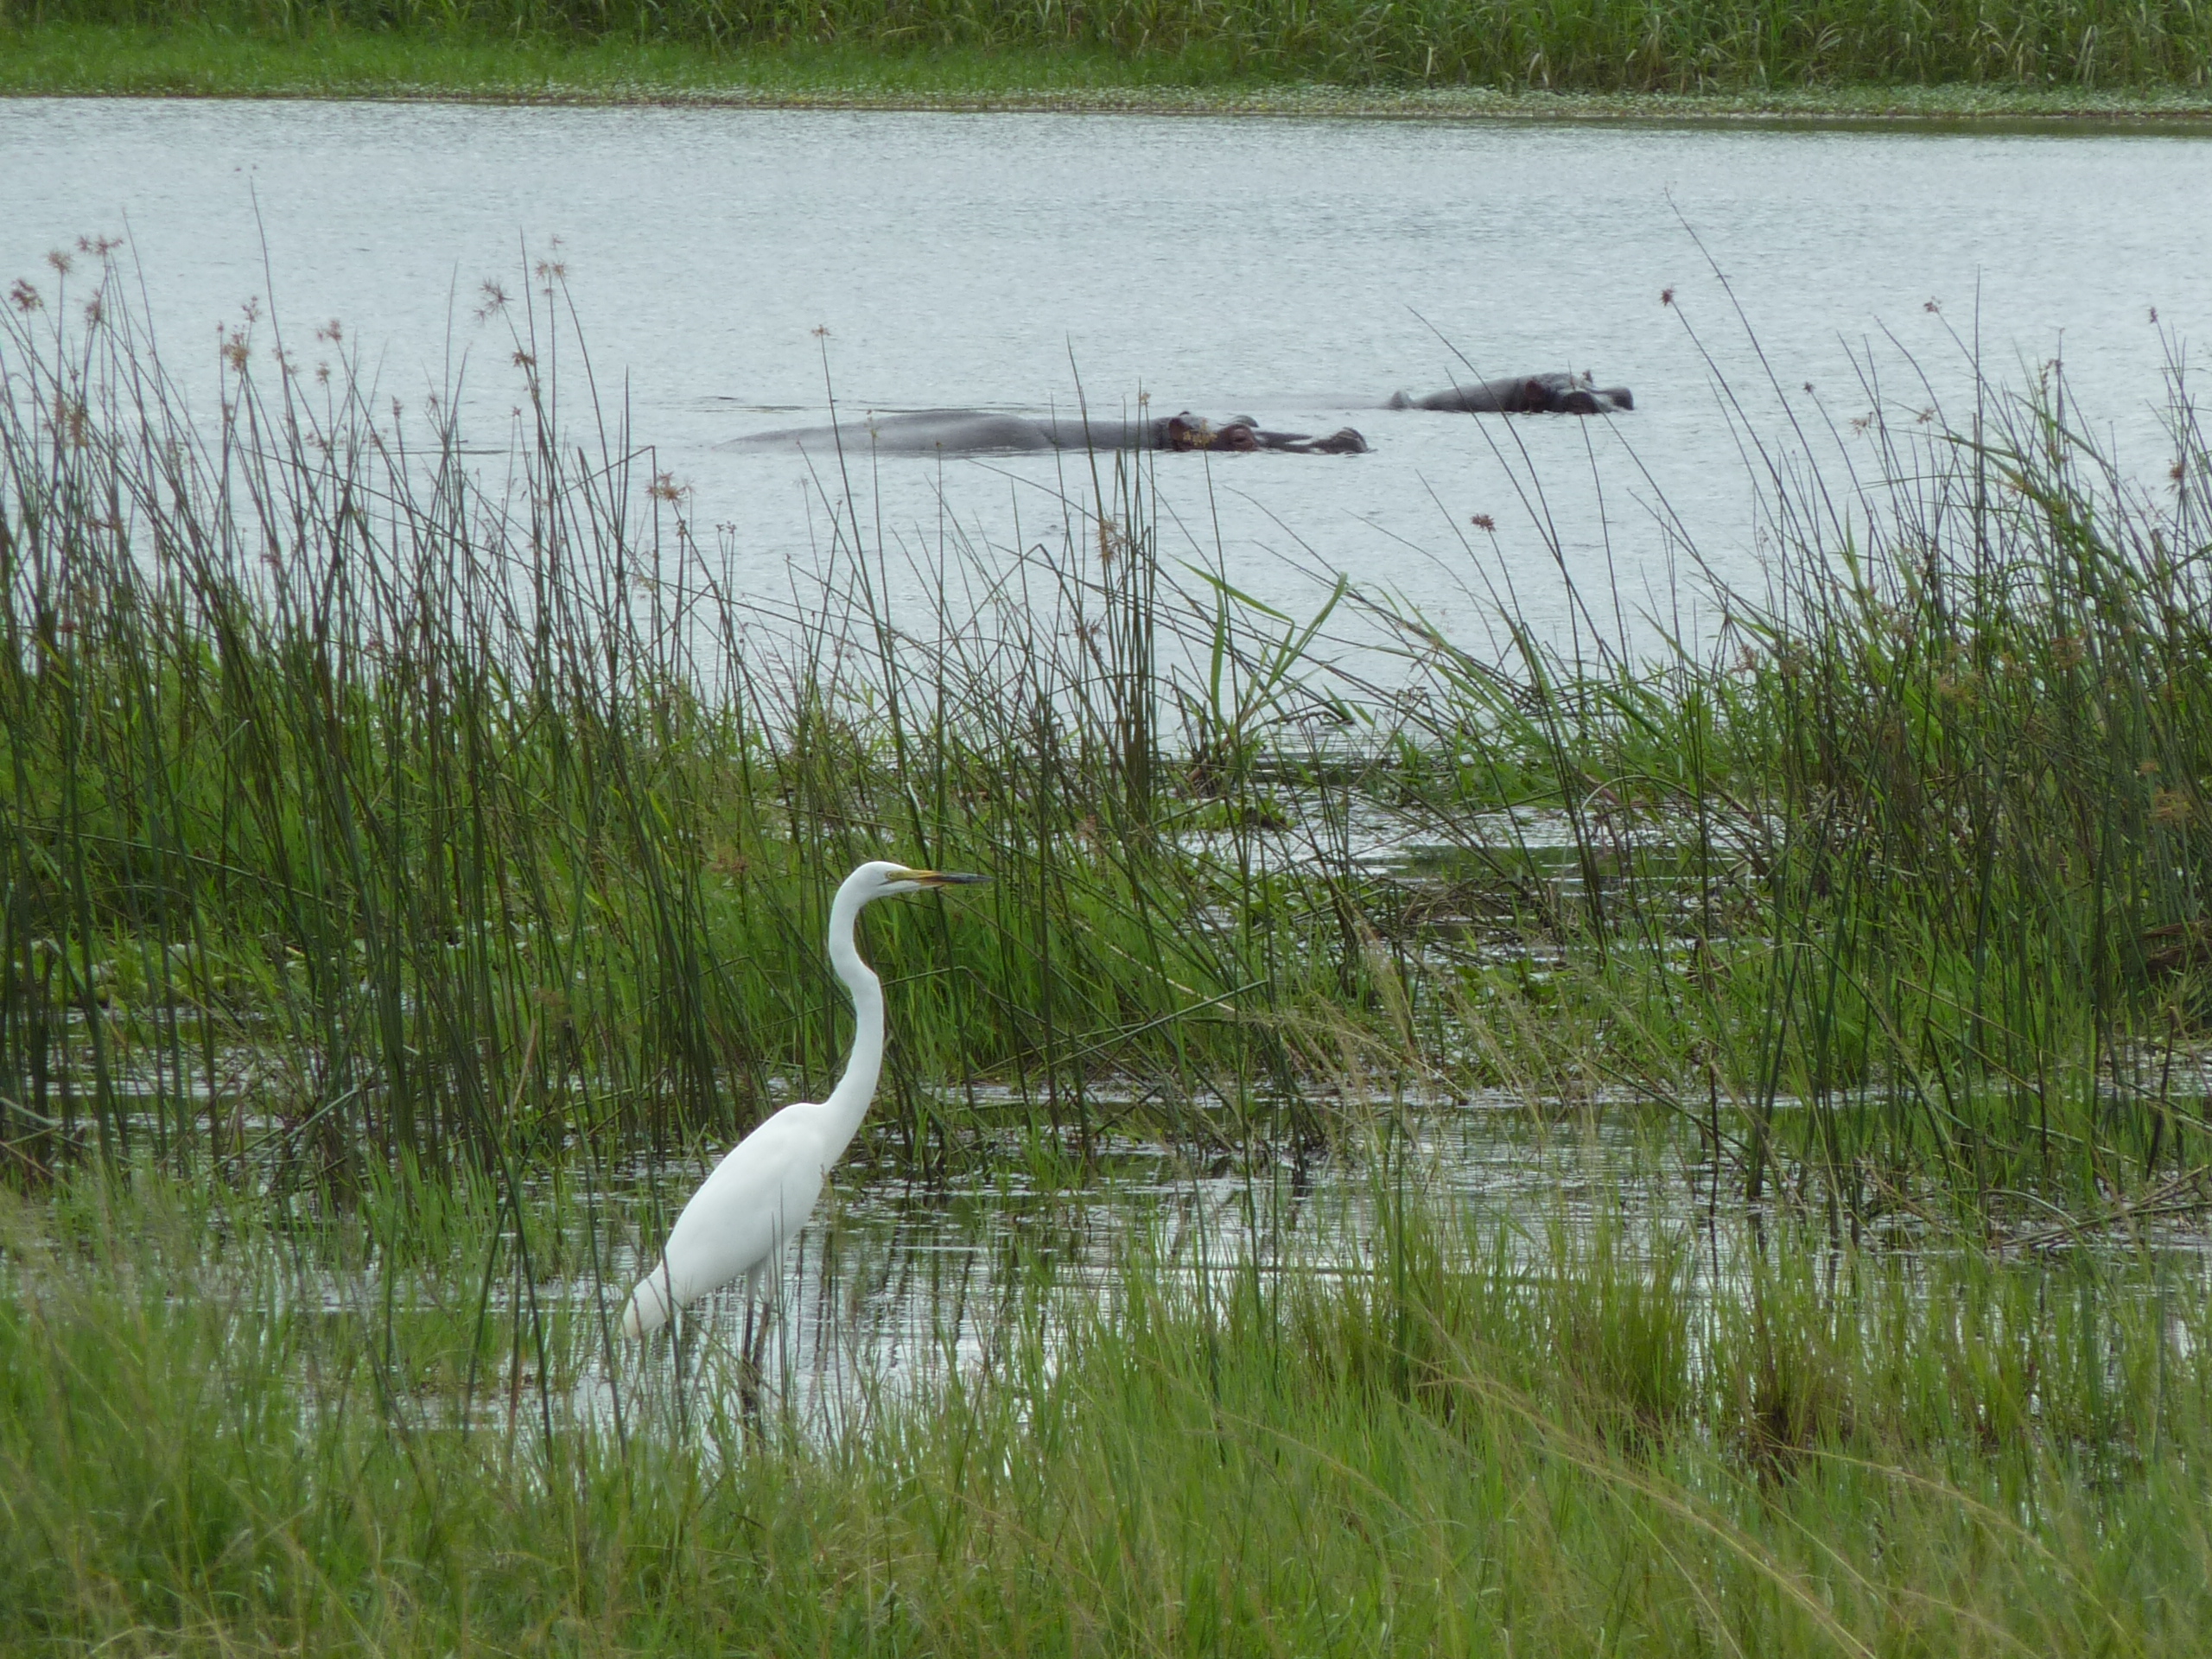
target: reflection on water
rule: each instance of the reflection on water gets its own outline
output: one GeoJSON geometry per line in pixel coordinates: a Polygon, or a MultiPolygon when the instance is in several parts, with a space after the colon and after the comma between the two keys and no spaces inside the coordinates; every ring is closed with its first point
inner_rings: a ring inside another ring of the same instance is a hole
{"type": "MultiPolygon", "coordinates": [[[[653,1258],[669,1223],[710,1166],[707,1158],[644,1156],[611,1166],[588,1156],[526,1178],[518,1217],[501,1201],[496,1243],[464,1227],[458,1255],[395,1269],[369,1227],[366,1254],[346,1268],[280,1226],[249,1248],[169,1262],[180,1295],[278,1314],[308,1314],[351,1355],[378,1351],[395,1306],[435,1325],[429,1349],[467,1369],[469,1391],[396,1380],[425,1426],[453,1425],[458,1413],[501,1429],[527,1428],[545,1408],[613,1428],[703,1413],[727,1428],[750,1402],[807,1433],[865,1422],[886,1402],[1010,1362],[1052,1366],[1090,1309],[1112,1314],[1132,1264],[1139,1283],[1218,1297],[1248,1278],[1365,1273],[1389,1259],[1389,1239],[1407,1215],[1472,1223],[1471,1238],[1530,1283],[1574,1275],[1599,1255],[1632,1272],[1669,1263],[1691,1305],[1740,1294],[1769,1235],[1802,1226],[1824,1273],[1843,1271],[1853,1248],[1903,1255],[1909,1272],[1965,1244],[2022,1262],[2073,1258],[2170,1270],[2193,1284],[2212,1269],[2201,1171],[2116,1201],[2107,1215],[2065,1217],[2028,1195],[2002,1195],[1971,1219],[1940,1186],[1895,1190],[1855,1220],[1793,1197],[1783,1159],[1762,1202],[1746,1202],[1740,1164],[1712,1159],[1708,1128],[1740,1148],[1748,1121],[1731,1107],[1695,1125],[1636,1097],[1593,1090],[1574,1103],[1510,1094],[1345,1102],[1337,1144],[1301,1150],[1238,1133],[1236,1112],[1219,1102],[1174,1143],[1126,1133],[1060,1134],[1001,1095],[978,1103],[1005,1128],[967,1132],[944,1147],[950,1166],[921,1179],[865,1135],[781,1261],[773,1313],[762,1325],[763,1389],[747,1382],[748,1313],[741,1285],[702,1300],[670,1332],[635,1344],[617,1334],[624,1297],[653,1258]]],[[[1796,1102],[1773,1103],[1777,1142],[1810,1154],[1817,1137],[1796,1102]]],[[[35,1241],[29,1254],[0,1253],[0,1299],[9,1298],[56,1246],[35,1241]]],[[[2212,1096],[2212,1074],[2194,1071],[2173,1087],[2177,1109],[2197,1115],[2212,1096]]],[[[1092,1097],[1100,1119],[1132,1115],[1139,1102],[1103,1090],[1092,1097]]],[[[410,1235],[425,1229],[410,1200],[401,1212],[410,1235]]],[[[305,1363],[321,1351],[312,1338],[291,1350],[305,1363]]],[[[2113,1294],[2148,1294],[2157,1273],[2113,1294]]]]}
{"type": "Polygon", "coordinates": [[[1816,444],[1870,465],[1872,441],[1850,426],[1871,404],[1969,418],[1972,353],[2015,386],[2063,352],[2078,414],[2157,478],[2164,340],[2212,334],[2202,272],[2212,261],[2212,152],[2190,137],[632,109],[101,100],[0,103],[0,277],[57,284],[43,257],[85,233],[128,232],[168,350],[189,382],[213,372],[213,328],[271,289],[288,344],[305,365],[340,348],[313,335],[333,318],[385,394],[414,407],[465,362],[485,444],[502,442],[516,379],[505,321],[475,317],[486,278],[518,288],[532,257],[563,267],[603,397],[625,403],[657,466],[691,486],[695,522],[732,526],[732,579],[748,597],[776,598],[849,490],[893,551],[936,547],[951,524],[992,547],[1028,546],[1058,523],[1061,492],[1088,493],[1088,468],[1051,455],[937,463],[850,456],[845,471],[717,447],[747,431],[902,407],[1067,409],[1242,411],[1300,431],[1358,426],[1374,454],[1160,457],[1167,555],[1220,556],[1239,585],[1298,610],[1326,589],[1299,571],[1347,569],[1412,597],[1439,626],[1478,647],[1484,610],[1474,560],[1493,554],[1538,618],[1561,620],[1539,523],[1557,531],[1569,570],[1636,613],[1673,613],[1684,537],[1726,575],[1749,576],[1755,549],[1746,439],[1787,442],[1777,396],[1789,392],[1816,444]],[[1637,412],[1615,419],[1462,417],[1379,407],[1393,394],[1484,374],[1585,369],[1634,388],[1637,412]]]}
{"type": "MultiPolygon", "coordinates": [[[[1110,1300],[1128,1251],[1142,1250],[1173,1278],[1234,1267],[1327,1271],[1363,1259],[1385,1207],[1408,1196],[1527,1226],[1534,1249],[1552,1222],[1586,1227],[1602,1208],[1629,1223],[1630,1236],[1694,1217],[1700,1173],[1652,1150],[1630,1122],[1591,1114],[1532,1115],[1520,1098],[1499,1093],[1448,1107],[1389,1110],[1333,1153],[1264,1149],[1201,1155],[1135,1137],[1093,1136],[1090,1160],[1080,1160],[1074,1136],[1007,1129],[966,1146],[959,1172],[923,1181],[849,1157],[785,1258],[766,1351],[771,1385],[802,1421],[829,1421],[842,1410],[983,1360],[1025,1319],[1060,1294],[1110,1300]]],[[[604,1233],[641,1243],[613,1261],[607,1286],[571,1283],[565,1293],[617,1316],[629,1282],[650,1263],[659,1229],[708,1172],[702,1162],[632,1166],[604,1197],[604,1233]]],[[[681,1352],[666,1338],[647,1343],[629,1377],[632,1387],[674,1388],[678,1363],[722,1385],[734,1376],[747,1326],[742,1283],[698,1304],[681,1352]]],[[[583,1399],[605,1409],[611,1396],[605,1372],[582,1383],[583,1399]]],[[[1222,1141],[1236,1139],[1224,1113],[1222,1141]]]]}
{"type": "MultiPolygon", "coordinates": [[[[1358,1272],[1374,1265],[1396,1205],[1504,1230],[1505,1246],[1527,1270],[1539,1274],[1605,1230],[1615,1260],[1694,1259],[1694,1301],[1740,1279],[1767,1224],[1798,1216],[1780,1187],[1761,1205],[1744,1202],[1739,1173],[1717,1172],[1695,1135],[1668,1135],[1662,1119],[1606,1109],[1603,1099],[1573,1112],[1499,1094],[1448,1107],[1380,1109],[1373,1129],[1332,1154],[1192,1157],[1147,1141],[1102,1140],[1078,1185],[1039,1174],[1036,1138],[1012,1132],[969,1147],[975,1162],[961,1174],[919,1183],[850,1160],[784,1263],[779,1312],[766,1344],[768,1400],[801,1425],[821,1429],[957,1369],[969,1375],[1026,1335],[1052,1347],[1067,1328],[1068,1300],[1110,1305],[1130,1251],[1143,1253],[1159,1281],[1220,1287],[1245,1274],[1358,1272]]],[[[2191,1281],[2212,1268],[2212,1243],[2192,1179],[2171,1205],[2114,1214],[2105,1227],[2061,1225],[2031,1206],[1992,1222],[1989,1242],[2019,1260],[2088,1249],[2120,1262],[2162,1259],[2191,1281]]],[[[702,1303],[685,1337],[615,1349],[621,1388],[644,1400],[728,1402],[737,1395],[746,1311],[733,1291],[702,1303]]],[[[1923,1209],[1907,1199],[1847,1230],[1854,1246],[1880,1250],[1943,1251],[1955,1216],[1932,1191],[1923,1209]]],[[[705,1166],[631,1171],[632,1185],[609,1205],[614,1230],[644,1227],[643,1196],[658,1186],[665,1205],[679,1205],[705,1166]]],[[[572,1402],[587,1413],[608,1414],[615,1392],[606,1368],[581,1378],[572,1402]]],[[[611,1316],[642,1259],[631,1256],[606,1293],[611,1316]]],[[[1719,1121],[1724,1136],[1740,1140],[1744,1122],[1731,1112],[1719,1121]]]]}

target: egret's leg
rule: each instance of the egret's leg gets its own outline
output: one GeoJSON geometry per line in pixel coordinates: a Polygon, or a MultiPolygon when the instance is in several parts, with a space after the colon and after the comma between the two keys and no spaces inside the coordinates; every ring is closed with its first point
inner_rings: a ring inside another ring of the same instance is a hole
{"type": "Polygon", "coordinates": [[[673,1400],[677,1409],[678,1433],[686,1433],[689,1427],[689,1402],[685,1379],[691,1370],[692,1350],[696,1338],[692,1321],[683,1310],[674,1310],[671,1313],[667,1329],[674,1375],[673,1400]]]}
{"type": "Polygon", "coordinates": [[[747,1305],[760,1307],[760,1313],[758,1332],[759,1347],[753,1354],[756,1363],[763,1357],[771,1312],[770,1300],[776,1287],[766,1262],[755,1266],[747,1274],[747,1305]]]}
{"type": "Polygon", "coordinates": [[[747,1319],[739,1371],[740,1405],[747,1421],[757,1426],[760,1421],[765,1351],[771,1312],[765,1296],[769,1282],[766,1264],[754,1267],[747,1275],[747,1319]]]}

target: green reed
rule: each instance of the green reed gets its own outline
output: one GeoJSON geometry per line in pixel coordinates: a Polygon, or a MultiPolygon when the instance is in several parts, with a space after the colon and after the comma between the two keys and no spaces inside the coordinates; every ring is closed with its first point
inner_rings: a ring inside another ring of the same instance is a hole
{"type": "Polygon", "coordinates": [[[736,60],[765,51],[1070,54],[1123,61],[1145,79],[1164,64],[1189,81],[1287,80],[1670,92],[1862,83],[2114,86],[2202,85],[2212,58],[2212,29],[2196,6],[2095,0],[1954,0],[1909,6],[1870,0],[1781,5],[1768,0],[1707,0],[1656,7],[1614,0],[1421,0],[1382,7],[1361,0],[1106,0],[1105,3],[975,4],[972,0],[830,0],[825,4],[702,0],[336,0],[309,6],[274,0],[5,0],[0,28],[118,26],[134,30],[211,30],[277,41],[395,38],[456,44],[612,41],[677,45],[736,60]]]}
{"type": "MultiPolygon", "coordinates": [[[[1573,594],[1573,627],[1551,643],[1509,612],[1505,661],[1471,655],[1403,611],[1383,611],[1444,688],[1407,709],[1396,741],[1400,786],[1422,798],[1432,833],[1461,847],[1459,910],[1571,944],[1541,1031],[1524,1011],[1513,1024],[1554,1090],[1584,1076],[1600,1027],[1613,1062],[1599,1069],[1718,1139],[1723,1106],[1746,1114],[1739,1158],[1746,1197],[1760,1197],[1782,1134],[1794,1169],[1854,1211],[1894,1200],[1913,1168],[1936,1168],[1958,1193],[2059,1187],[2086,1200],[2116,1185],[2190,1187],[2206,1153],[2201,1050],[2212,938],[2204,905],[2212,864],[2212,460],[2177,359],[2164,487],[2130,480],[2079,425],[2056,378],[2018,399],[1981,385],[1973,416],[1952,429],[1882,403],[1848,435],[1810,403],[1745,438],[1762,470],[1771,561],[1763,592],[1714,590],[1706,604],[1721,623],[1709,645],[1634,654],[1597,619],[1618,614],[1608,594],[1573,594]],[[1504,795],[1555,805],[1567,844],[1546,856],[1464,810],[1504,795]]],[[[1532,998],[1496,964],[1465,961],[1439,993],[1494,1027],[1532,998]]]]}
{"type": "Polygon", "coordinates": [[[1535,1233],[1401,1192],[1377,1223],[1309,1225],[1265,1262],[1141,1241],[1098,1296],[1009,1262],[981,1359],[898,1392],[855,1379],[846,1409],[814,1423],[744,1414],[715,1365],[683,1376],[604,1337],[590,1295],[596,1267],[575,1204],[526,1207],[548,1295],[483,1306],[479,1287],[515,1273],[503,1211],[482,1188],[367,1189],[353,1211],[272,1229],[265,1205],[148,1181],[128,1192],[92,1175],[34,1203],[0,1192],[0,1613],[14,1650],[439,1652],[555,1643],[583,1653],[741,1645],[776,1650],[1378,1651],[1712,1652],[2195,1653],[2210,1605],[2205,1471],[2212,1416],[2202,1262],[2146,1255],[2027,1256],[1839,1249],[1796,1227],[1688,1230],[1560,1216],[1535,1233]]]}
{"type": "Polygon", "coordinates": [[[739,589],[690,523],[688,497],[590,391],[550,267],[505,313],[522,409],[503,460],[464,449],[454,391],[412,413],[379,407],[334,339],[299,345],[252,319],[226,341],[222,410],[197,425],[97,258],[44,295],[22,288],[0,348],[7,804],[0,821],[0,1142],[11,1179],[47,1179],[87,1154],[344,1188],[378,1168],[517,1170],[581,1142],[721,1141],[838,1065],[846,1009],[819,951],[830,893],[851,864],[881,853],[993,874],[981,893],[871,912],[868,947],[893,987],[893,1056],[872,1135],[912,1167],[935,1167],[981,1114],[1083,1147],[1122,1122],[1211,1145],[1320,1137],[1405,1092],[1509,1087],[1541,1110],[1626,1094],[1724,1161],[1745,1200],[1785,1192],[1855,1225],[1887,1208],[2057,1206],[2076,1220],[2195,1205],[2208,1132],[2200,1065],[2212,931],[2203,912],[2212,753],[2206,444],[2177,385],[2170,492],[2131,486],[2072,423],[2057,385],[2012,400],[1987,389],[1963,428],[1873,417],[1831,458],[1817,407],[1751,432],[1775,557],[1763,593],[1711,592],[1712,645],[1642,650],[1604,626],[1611,595],[1570,594],[1574,626],[1551,641],[1502,601],[1503,655],[1479,653],[1347,584],[1314,617],[1287,618],[1158,556],[1147,466],[1102,459],[1064,502],[1051,556],[970,546],[951,530],[904,571],[860,519],[853,480],[830,480],[832,537],[817,582],[773,605],[739,589]],[[1349,607],[1406,643],[1397,683],[1367,686],[1313,648],[1349,607]],[[1396,870],[1363,861],[1362,836],[1412,849],[1396,870]],[[938,597],[894,607],[900,582],[938,597]]]}
{"type": "MultiPolygon", "coordinates": [[[[1155,770],[1166,695],[1154,640],[1167,607],[1141,468],[1109,468],[1089,506],[1070,504],[1066,558],[1039,558],[973,613],[892,614],[882,552],[842,523],[816,597],[765,615],[691,534],[683,495],[603,409],[579,446],[563,426],[559,389],[589,366],[553,324],[554,275],[516,309],[512,353],[525,397],[504,471],[464,452],[453,392],[419,412],[380,408],[334,339],[301,343],[251,320],[226,340],[220,415],[195,427],[105,268],[43,297],[23,289],[0,350],[0,580],[9,594],[0,696],[10,769],[0,934],[0,1131],[16,1173],[48,1172],[82,1147],[231,1161],[248,1145],[311,1179],[349,1178],[355,1158],[481,1163],[609,1130],[680,1137],[750,1120],[785,1074],[817,1081],[838,1064],[846,1008],[820,951],[830,895],[852,864],[879,855],[991,873],[994,886],[955,913],[923,903],[872,913],[868,938],[897,1008],[886,1126],[926,1160],[935,1084],[1007,1084],[1032,1119],[1090,1133],[1091,1080],[1109,1069],[1171,1103],[1208,1094],[1237,1105],[1331,1051],[1337,972],[1300,903],[1268,906],[1241,814],[1224,808],[1225,854],[1166,834],[1177,814],[1219,804],[1236,779],[1179,799],[1155,770]]],[[[1241,652],[1249,629],[1210,615],[1211,645],[1241,652]]],[[[939,592],[982,587],[944,568],[939,592]]]]}

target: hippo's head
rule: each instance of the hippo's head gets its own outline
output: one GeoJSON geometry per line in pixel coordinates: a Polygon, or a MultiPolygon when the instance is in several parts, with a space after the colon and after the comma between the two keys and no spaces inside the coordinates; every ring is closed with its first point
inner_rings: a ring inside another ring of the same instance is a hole
{"type": "Polygon", "coordinates": [[[1161,428],[1161,447],[1175,452],[1189,452],[1210,448],[1214,431],[1204,418],[1185,410],[1166,418],[1161,428]]]}
{"type": "Polygon", "coordinates": [[[1598,387],[1592,372],[1585,371],[1569,375],[1567,381],[1567,393],[1556,405],[1561,411],[1580,414],[1609,413],[1633,409],[1633,396],[1626,387],[1598,387]]]}
{"type": "Polygon", "coordinates": [[[1365,454],[1370,452],[1370,446],[1357,429],[1345,427],[1331,435],[1313,441],[1309,448],[1315,453],[1338,454],[1365,454]]]}
{"type": "Polygon", "coordinates": [[[1626,387],[1600,388],[1595,385],[1593,376],[1586,372],[1550,380],[1546,388],[1550,400],[1545,406],[1554,411],[1583,415],[1608,413],[1633,409],[1633,397],[1626,387]]]}
{"type": "Polygon", "coordinates": [[[1161,447],[1178,452],[1207,451],[1211,452],[1252,453],[1264,447],[1255,423],[1240,416],[1217,427],[1208,421],[1186,410],[1167,418],[1161,426],[1161,447]]]}

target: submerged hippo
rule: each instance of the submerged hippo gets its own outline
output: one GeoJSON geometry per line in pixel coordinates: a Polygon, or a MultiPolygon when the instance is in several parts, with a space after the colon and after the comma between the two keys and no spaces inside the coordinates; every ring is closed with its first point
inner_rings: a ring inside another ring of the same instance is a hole
{"type": "Polygon", "coordinates": [[[1417,397],[1400,391],[1386,406],[1395,410],[1416,409],[1475,413],[1560,413],[1593,415],[1633,410],[1633,397],[1628,387],[1598,387],[1589,374],[1548,372],[1471,383],[1417,397]]]}
{"type": "Polygon", "coordinates": [[[1154,450],[1232,453],[1361,454],[1370,448],[1360,433],[1348,427],[1325,436],[1263,430],[1251,417],[1234,416],[1218,424],[1186,410],[1170,416],[1129,418],[1087,416],[1036,417],[1007,413],[953,409],[870,416],[848,424],[778,430],[734,440],[726,447],[749,449],[797,448],[825,454],[841,444],[880,454],[963,456],[1063,450],[1081,451],[1154,450]]]}
{"type": "MultiPolygon", "coordinates": [[[[1262,429],[1255,418],[1238,414],[1217,423],[1186,410],[1167,416],[1103,416],[1093,414],[1036,416],[969,409],[940,409],[867,416],[842,425],[781,429],[731,440],[724,448],[753,450],[798,448],[820,455],[833,453],[840,445],[880,455],[973,456],[1053,451],[1132,451],[1347,454],[1368,453],[1370,446],[1359,431],[1348,427],[1322,436],[1262,429]]],[[[1634,409],[1633,397],[1627,387],[1599,387],[1588,373],[1547,372],[1470,383],[1418,397],[1400,391],[1384,407],[1478,413],[1609,414],[1634,409]]]]}
{"type": "Polygon", "coordinates": [[[1217,427],[1185,410],[1160,423],[1157,447],[1177,451],[1254,452],[1346,454],[1369,453],[1370,447],[1358,430],[1347,427],[1325,436],[1263,430],[1251,416],[1233,416],[1217,427]]]}

